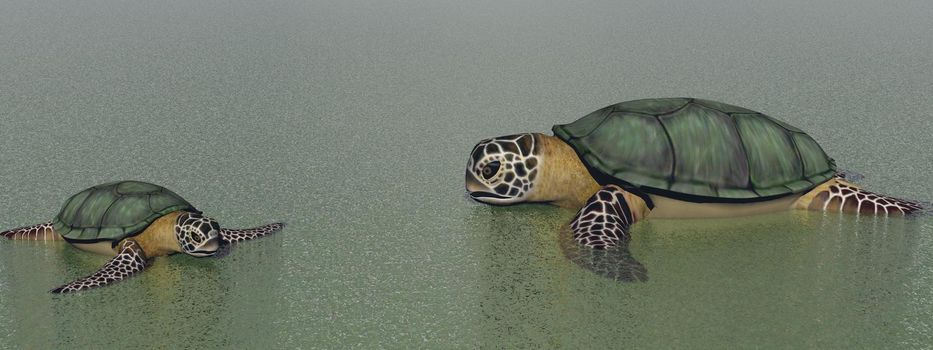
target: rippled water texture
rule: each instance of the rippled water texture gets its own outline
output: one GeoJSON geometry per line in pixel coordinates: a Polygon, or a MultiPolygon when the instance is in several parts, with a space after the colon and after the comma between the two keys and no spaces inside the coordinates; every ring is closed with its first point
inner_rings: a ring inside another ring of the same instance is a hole
{"type": "Polygon", "coordinates": [[[907,198],[933,200],[933,113],[933,1],[785,1],[752,5],[737,0],[552,3],[534,1],[258,2],[185,1],[135,2],[105,0],[68,3],[13,0],[0,4],[0,228],[48,221],[69,195],[96,183],[135,178],[166,185],[227,226],[240,227],[282,219],[291,225],[276,237],[243,244],[224,259],[158,258],[146,273],[113,286],[75,295],[53,296],[47,290],[97,269],[107,259],[56,243],[0,242],[0,347],[64,348],[155,347],[445,348],[450,347],[697,347],[884,348],[929,347],[933,340],[933,217],[912,220],[792,213],[728,220],[645,222],[634,227],[630,254],[647,269],[648,282],[620,283],[589,272],[564,258],[559,235],[574,211],[536,205],[499,208],[471,203],[463,197],[463,167],[472,145],[481,138],[525,131],[546,131],[611,103],[646,97],[695,96],[745,106],[782,119],[809,132],[843,167],[863,174],[866,188],[907,198]]]}

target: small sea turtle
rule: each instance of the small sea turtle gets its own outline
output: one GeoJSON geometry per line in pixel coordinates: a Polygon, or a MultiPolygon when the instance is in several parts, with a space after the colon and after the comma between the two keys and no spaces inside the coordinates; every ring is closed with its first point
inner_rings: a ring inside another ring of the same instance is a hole
{"type": "Polygon", "coordinates": [[[232,243],[261,237],[281,230],[284,224],[274,223],[251,229],[222,229],[216,221],[206,216],[177,194],[161,186],[137,181],[123,181],[98,185],[75,194],[66,201],[58,215],[50,222],[0,232],[0,236],[18,240],[63,240],[81,249],[114,257],[95,273],[52,290],[53,293],[73,292],[104,285],[121,280],[144,269],[152,258],[182,252],[197,257],[210,257],[222,251],[232,243]]]}
{"type": "Polygon", "coordinates": [[[572,208],[581,208],[570,224],[573,239],[582,246],[597,249],[610,248],[628,240],[629,226],[646,218],[692,218],[729,217],[794,209],[820,210],[876,215],[910,214],[921,209],[920,203],[890,197],[866,191],[837,174],[835,163],[810,136],[793,126],[755,111],[714,101],[690,98],[662,98],[629,101],[602,108],[572,123],[553,127],[554,136],[537,133],[525,133],[482,140],[472,149],[466,170],[466,189],[472,199],[488,204],[503,205],[530,202],[544,202],[572,208]]]}

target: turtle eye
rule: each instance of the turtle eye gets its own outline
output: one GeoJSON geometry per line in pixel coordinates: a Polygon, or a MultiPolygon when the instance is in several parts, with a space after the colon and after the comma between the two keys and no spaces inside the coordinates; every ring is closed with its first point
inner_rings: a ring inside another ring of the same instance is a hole
{"type": "Polygon", "coordinates": [[[492,178],[493,176],[497,174],[500,167],[500,162],[498,161],[493,161],[483,167],[482,172],[483,177],[488,180],[492,178]]]}

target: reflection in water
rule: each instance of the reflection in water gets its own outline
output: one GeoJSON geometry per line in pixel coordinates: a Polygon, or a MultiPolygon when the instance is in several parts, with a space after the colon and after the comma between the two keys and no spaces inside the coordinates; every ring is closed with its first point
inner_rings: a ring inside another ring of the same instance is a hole
{"type": "MultiPolygon", "coordinates": [[[[483,232],[476,260],[481,266],[477,282],[481,295],[479,309],[481,319],[479,344],[491,347],[553,347],[572,346],[574,335],[598,328],[593,326],[594,319],[603,317],[604,302],[616,303],[614,307],[625,307],[626,301],[613,298],[604,287],[623,284],[604,278],[608,276],[622,280],[637,280],[645,278],[643,272],[638,272],[639,264],[621,249],[606,251],[604,255],[586,255],[584,250],[566,250],[562,245],[567,237],[574,243],[566,229],[575,211],[544,205],[525,204],[507,207],[481,205],[473,206],[466,222],[475,230],[483,232]],[[588,270],[594,267],[606,269],[597,276],[588,270]],[[612,262],[621,262],[621,266],[611,266],[612,262]],[[568,259],[568,254],[575,255],[577,259],[568,259]]],[[[613,321],[603,324],[629,323],[627,314],[614,314],[613,321]]]]}
{"type": "Polygon", "coordinates": [[[564,227],[574,213],[549,206],[524,205],[513,207],[473,206],[467,223],[482,233],[480,285],[483,344],[491,346],[525,345],[555,347],[594,342],[604,345],[623,343],[650,348],[683,342],[720,343],[724,340],[747,347],[770,345],[774,346],[809,347],[822,340],[852,339],[852,343],[878,347],[895,339],[916,339],[926,337],[923,318],[932,310],[924,291],[931,258],[916,254],[931,247],[930,229],[920,220],[806,212],[789,212],[729,219],[685,220],[656,220],[635,225],[632,240],[620,251],[595,252],[577,247],[564,227]],[[664,337],[650,336],[662,328],[682,330],[664,337]],[[645,273],[645,265],[653,270],[650,281],[645,273]],[[645,281],[641,283],[622,283],[618,281],[645,281]],[[749,335],[737,340],[733,334],[749,335]]]}
{"type": "MultiPolygon", "coordinates": [[[[549,219],[546,224],[531,222],[521,222],[520,225],[527,227],[534,227],[540,229],[540,233],[537,237],[554,238],[566,258],[581,267],[597,274],[614,280],[626,282],[639,281],[646,281],[648,277],[646,268],[631,255],[627,241],[622,242],[615,248],[603,250],[597,250],[584,247],[580,245],[573,239],[569,226],[570,221],[555,226],[549,219]]],[[[518,207],[506,207],[490,206],[486,204],[482,204],[474,209],[475,214],[485,212],[484,207],[488,208],[489,212],[493,214],[493,222],[496,215],[507,215],[503,213],[514,213],[509,209],[516,208],[529,208],[527,209],[516,209],[524,212],[548,206],[531,204],[518,207]]],[[[512,230],[493,224],[489,232],[501,233],[505,230],[512,230]]],[[[471,203],[479,203],[470,198],[469,193],[464,193],[464,198],[471,203]]],[[[557,208],[551,208],[552,211],[567,211],[557,208]]],[[[538,216],[529,212],[529,215],[538,216]]]]}
{"type": "Polygon", "coordinates": [[[553,239],[560,225],[569,220],[571,214],[552,207],[537,205],[522,205],[507,207],[480,205],[471,208],[472,215],[468,216],[468,224],[483,233],[475,261],[481,266],[477,280],[480,296],[479,312],[482,320],[479,324],[480,344],[491,347],[507,347],[511,344],[533,345],[548,345],[547,322],[541,323],[563,313],[567,298],[572,296],[566,287],[570,285],[566,268],[569,264],[561,255],[553,239]],[[563,273],[552,273],[556,269],[563,273]]]}
{"type": "Polygon", "coordinates": [[[0,292],[0,329],[4,329],[0,338],[0,348],[21,347],[9,344],[26,344],[32,348],[54,348],[52,336],[57,320],[47,299],[51,295],[48,291],[57,286],[55,280],[49,276],[48,271],[60,271],[65,269],[65,264],[61,258],[62,252],[75,249],[60,241],[12,241],[4,239],[0,241],[0,292]],[[9,293],[13,290],[27,291],[22,293],[9,293]]]}
{"type": "MultiPolygon", "coordinates": [[[[266,312],[274,313],[275,303],[256,303],[268,298],[269,291],[276,289],[281,261],[281,244],[270,238],[250,243],[250,252],[244,252],[244,247],[234,247],[231,255],[223,258],[196,258],[183,255],[155,258],[144,272],[113,285],[68,295],[57,295],[47,292],[59,282],[45,280],[82,276],[91,273],[109,258],[81,251],[61,242],[43,243],[51,247],[35,247],[43,242],[6,242],[20,245],[11,249],[21,264],[3,261],[5,266],[24,270],[5,275],[33,277],[28,270],[35,267],[59,273],[41,273],[43,281],[28,281],[27,285],[44,285],[28,295],[15,297],[22,300],[1,300],[0,305],[18,304],[30,310],[25,313],[19,308],[12,311],[0,309],[4,319],[19,325],[33,324],[33,331],[16,335],[16,342],[40,348],[122,347],[165,348],[196,347],[223,348],[247,346],[261,340],[252,338],[247,330],[275,331],[273,326],[266,323],[257,324],[252,316],[266,312]],[[34,255],[21,247],[35,249],[34,255]]],[[[3,280],[2,284],[18,282],[3,280]]]]}
{"type": "Polygon", "coordinates": [[[647,281],[648,276],[646,267],[632,256],[629,247],[629,240],[624,240],[613,248],[602,250],[587,248],[577,243],[573,238],[568,226],[561,229],[557,239],[564,254],[568,259],[583,268],[605,277],[618,281],[624,282],[647,281]]]}
{"type": "MultiPolygon", "coordinates": [[[[187,345],[213,343],[219,347],[229,346],[222,337],[218,339],[216,335],[224,333],[224,309],[230,307],[229,295],[224,290],[226,276],[218,266],[219,259],[201,259],[177,255],[169,257],[155,258],[145,271],[112,286],[87,291],[73,295],[52,296],[50,300],[57,325],[55,335],[49,335],[56,343],[55,349],[86,345],[80,343],[89,333],[98,335],[92,339],[99,344],[108,344],[125,347],[142,345],[147,348],[173,348],[183,344],[187,345]],[[127,325],[133,332],[133,345],[122,343],[127,334],[114,333],[112,329],[126,329],[127,325]],[[84,315],[78,324],[72,316],[76,312],[84,315]],[[114,313],[122,316],[112,317],[114,313]]],[[[98,256],[75,250],[63,253],[63,264],[75,267],[68,270],[85,270],[93,272],[98,256]]]]}
{"type": "Polygon", "coordinates": [[[17,0],[0,2],[0,29],[5,45],[0,51],[0,162],[0,228],[32,221],[40,210],[54,216],[63,190],[116,179],[139,178],[170,184],[223,219],[249,224],[262,212],[299,222],[278,237],[244,245],[224,259],[203,261],[181,256],[162,259],[148,272],[109,287],[61,298],[46,291],[100,267],[107,259],[56,244],[57,249],[0,240],[0,348],[270,348],[807,348],[925,348],[933,341],[933,219],[877,221],[792,214],[732,220],[644,222],[634,226],[628,249],[651,273],[646,283],[618,283],[568,261],[557,237],[575,212],[542,206],[492,208],[453,203],[463,191],[463,154],[480,136],[546,129],[580,116],[581,110],[638,97],[697,95],[759,107],[809,131],[843,165],[865,173],[868,187],[916,199],[933,200],[928,145],[933,144],[929,49],[931,1],[913,1],[919,6],[896,6],[883,1],[858,1],[841,15],[837,2],[807,2],[807,12],[781,1],[627,2],[551,2],[537,6],[490,0],[478,6],[458,2],[404,1],[173,2],[173,7],[145,1],[50,2],[17,0]]]}

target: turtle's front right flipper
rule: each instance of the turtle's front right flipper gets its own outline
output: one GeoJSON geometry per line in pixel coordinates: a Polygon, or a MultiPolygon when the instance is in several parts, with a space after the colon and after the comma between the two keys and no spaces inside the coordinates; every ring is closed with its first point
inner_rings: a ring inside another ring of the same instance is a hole
{"type": "Polygon", "coordinates": [[[590,198],[571,223],[574,239],[585,247],[596,249],[605,249],[610,248],[628,240],[628,231],[630,226],[645,216],[650,210],[643,199],[622,189],[615,185],[606,185],[590,198]]]}
{"type": "Polygon", "coordinates": [[[143,250],[137,242],[131,239],[126,239],[119,246],[119,253],[95,273],[84,278],[76,280],[51,291],[53,293],[67,293],[80,291],[86,289],[98,287],[122,280],[144,269],[148,264],[147,257],[143,250]]]}
{"type": "Polygon", "coordinates": [[[15,240],[30,240],[43,241],[62,240],[61,236],[56,233],[51,222],[47,222],[45,223],[23,227],[0,232],[0,236],[15,240]]]}
{"type": "Polygon", "coordinates": [[[630,226],[645,216],[650,209],[643,199],[615,185],[606,185],[589,199],[571,223],[570,228],[574,242],[562,237],[561,241],[562,249],[569,260],[597,274],[619,281],[647,281],[647,269],[632,256],[628,248],[629,232],[630,226]]]}

